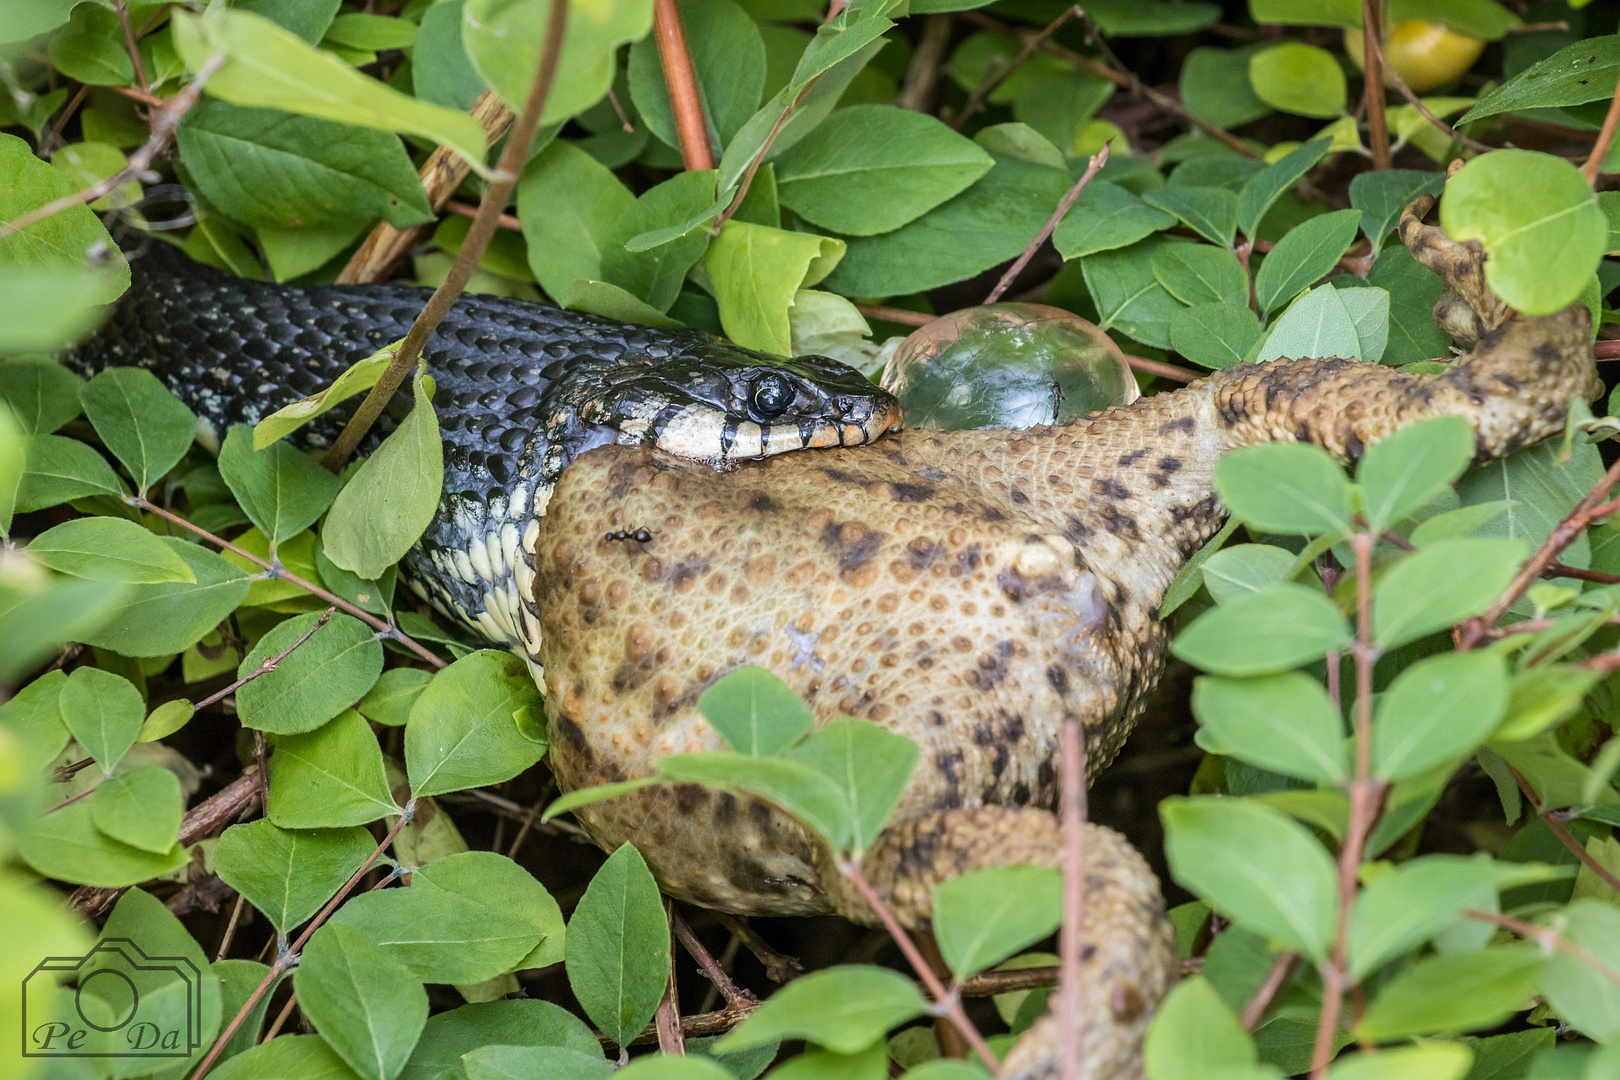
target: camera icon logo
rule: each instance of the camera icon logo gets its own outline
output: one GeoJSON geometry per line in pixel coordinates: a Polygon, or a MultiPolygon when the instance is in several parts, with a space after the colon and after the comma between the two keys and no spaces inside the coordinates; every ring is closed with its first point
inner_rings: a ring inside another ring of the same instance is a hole
{"type": "Polygon", "coordinates": [[[129,938],[103,938],[82,957],[47,957],[23,980],[22,1049],[23,1057],[190,1058],[202,1043],[202,971],[187,957],[150,956],[129,938]]]}

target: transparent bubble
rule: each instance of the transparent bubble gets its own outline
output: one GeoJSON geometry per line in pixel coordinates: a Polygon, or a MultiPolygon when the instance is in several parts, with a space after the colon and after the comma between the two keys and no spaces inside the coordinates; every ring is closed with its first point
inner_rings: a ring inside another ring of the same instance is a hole
{"type": "Polygon", "coordinates": [[[908,336],[888,364],[881,384],[899,399],[907,427],[930,429],[1022,428],[1059,422],[1137,399],[1138,385],[1117,345],[1093,324],[1063,309],[1037,304],[1003,303],[959,310],[929,322],[908,336]]]}

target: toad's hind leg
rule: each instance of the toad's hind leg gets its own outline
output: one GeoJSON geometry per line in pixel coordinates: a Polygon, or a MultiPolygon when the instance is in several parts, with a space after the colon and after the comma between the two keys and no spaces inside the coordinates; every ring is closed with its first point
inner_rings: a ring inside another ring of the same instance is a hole
{"type": "MultiPolygon", "coordinates": [[[[1081,1000],[1079,1009],[1083,1080],[1128,1080],[1141,1075],[1142,1045],[1150,1018],[1179,975],[1179,964],[1158,881],[1140,854],[1118,832],[1090,823],[1084,830],[1085,898],[1082,934],[1081,1000]]],[[[1016,864],[1059,866],[1063,842],[1057,817],[1042,809],[989,805],[933,812],[916,822],[886,830],[862,860],[862,871],[879,894],[887,897],[898,919],[912,928],[930,923],[935,886],[977,869],[1016,864]]],[[[1057,1076],[1058,1030],[1050,1012],[1025,1033],[1005,1061],[1000,1077],[1033,1080],[1057,1076]]],[[[872,925],[876,914],[831,863],[817,868],[839,912],[855,921],[872,925]]]]}

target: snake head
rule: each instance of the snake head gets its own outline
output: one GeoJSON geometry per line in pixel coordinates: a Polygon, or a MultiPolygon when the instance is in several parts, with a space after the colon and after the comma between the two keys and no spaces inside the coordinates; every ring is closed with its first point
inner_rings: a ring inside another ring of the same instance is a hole
{"type": "Polygon", "coordinates": [[[864,445],[902,424],[897,400],[852,368],[824,356],[804,356],[782,359],[716,342],[708,346],[617,368],[590,395],[582,411],[585,419],[618,427],[621,432],[683,457],[720,461],[765,457],[799,449],[864,445]]]}

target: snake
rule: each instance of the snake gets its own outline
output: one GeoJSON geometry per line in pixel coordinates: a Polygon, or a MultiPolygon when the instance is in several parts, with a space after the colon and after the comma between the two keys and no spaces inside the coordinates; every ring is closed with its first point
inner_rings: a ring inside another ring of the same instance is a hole
{"type": "MultiPolygon", "coordinates": [[[[1432,416],[1461,416],[1474,428],[1477,463],[1504,456],[1564,430],[1571,398],[1599,395],[1589,310],[1579,302],[1545,316],[1513,312],[1489,289],[1482,246],[1453,240],[1428,220],[1437,200],[1423,195],[1400,215],[1399,234],[1414,258],[1444,281],[1434,317],[1467,352],[1429,372],[1326,356],[1230,366],[1179,389],[1058,424],[1020,430],[908,431],[889,398],[828,361],[763,359],[699,337],[657,333],[510,302],[467,298],[428,348],[446,413],[446,501],[408,572],[444,603],[478,604],[498,631],[503,594],[476,563],[471,585],[459,553],[515,567],[517,639],[488,634],[527,655],[544,695],[551,769],[563,791],[654,776],[666,755],[725,749],[696,703],[717,678],[748,663],[767,667],[808,703],[818,723],[856,715],[917,742],[921,758],[888,822],[860,858],[865,882],[905,927],[929,928],[934,887],[971,870],[1013,864],[1062,865],[1065,841],[1056,814],[1060,730],[1079,724],[1091,778],[1119,752],[1159,674],[1171,634],[1158,615],[1170,583],[1227,519],[1214,485],[1215,463],[1232,450],[1272,442],[1311,442],[1347,465],[1393,431],[1432,416]],[[795,402],[765,430],[756,396],[768,371],[790,380],[795,402]],[[618,357],[670,350],[633,378],[618,357]],[[731,422],[761,424],[761,443],[724,436],[731,422]],[[546,385],[569,398],[540,409],[546,385]]],[[[128,300],[73,362],[148,365],[218,430],[316,388],[352,357],[398,336],[422,293],[296,289],[185,276],[128,300]]],[[[634,842],[669,896],[739,915],[839,915],[869,926],[881,919],[825,842],[779,808],[737,791],[659,782],[575,810],[576,819],[604,849],[634,842]]],[[[1078,1019],[1086,1080],[1139,1079],[1148,1023],[1180,973],[1161,888],[1145,859],[1117,832],[1089,823],[1082,832],[1085,886],[1078,1019]]],[[[1021,1036],[1001,1064],[1001,1080],[1055,1080],[1060,1020],[1049,1011],[1021,1036]]]]}
{"type": "MultiPolygon", "coordinates": [[[[896,399],[847,366],[823,356],[776,357],[742,348],[698,330],[654,328],[506,297],[469,293],[458,300],[423,349],[444,450],[444,479],[437,515],[401,563],[405,582],[442,614],[493,642],[534,654],[539,644],[519,598],[526,569],[519,548],[545,511],[558,475],[581,453],[610,442],[645,443],[667,453],[716,465],[810,448],[863,445],[901,423],[896,399]]],[[[131,262],[131,283],[99,331],[69,354],[68,365],[88,377],[111,365],[149,369],[198,415],[198,441],[216,451],[230,425],[258,423],[279,408],[321,392],[349,367],[405,337],[433,290],[404,284],[305,287],[235,277],[190,260],[165,245],[152,245],[131,262]]],[[[322,414],[299,432],[301,446],[328,447],[352,413],[352,402],[322,414]]],[[[404,415],[407,394],[399,394],[361,446],[373,451],[404,415]]]]}

